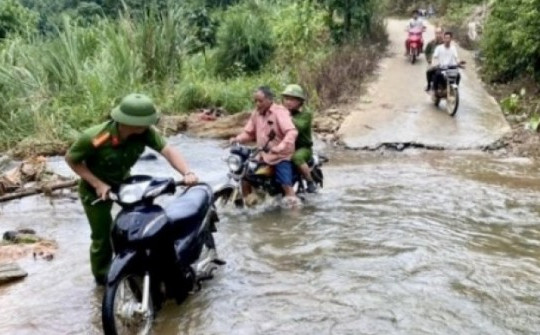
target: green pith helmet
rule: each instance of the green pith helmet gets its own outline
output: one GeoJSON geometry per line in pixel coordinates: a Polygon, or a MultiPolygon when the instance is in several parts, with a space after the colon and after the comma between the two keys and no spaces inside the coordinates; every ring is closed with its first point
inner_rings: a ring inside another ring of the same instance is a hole
{"type": "Polygon", "coordinates": [[[133,93],[124,97],[118,106],[113,109],[111,113],[112,119],[118,123],[130,126],[150,126],[156,124],[159,117],[158,113],[152,100],[147,95],[133,93]]]}
{"type": "Polygon", "coordinates": [[[286,96],[298,98],[304,101],[306,98],[305,94],[301,86],[296,84],[289,84],[282,93],[282,96],[286,96]]]}

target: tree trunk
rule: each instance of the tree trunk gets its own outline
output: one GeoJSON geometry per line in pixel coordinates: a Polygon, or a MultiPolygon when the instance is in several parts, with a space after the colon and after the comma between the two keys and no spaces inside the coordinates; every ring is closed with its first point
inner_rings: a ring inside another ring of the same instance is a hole
{"type": "Polygon", "coordinates": [[[7,194],[0,196],[0,203],[15,199],[17,199],[32,195],[43,193],[49,193],[55,190],[73,187],[77,185],[78,181],[76,180],[71,180],[69,181],[65,181],[54,184],[49,186],[45,185],[41,187],[36,187],[23,190],[19,192],[15,192],[7,194]]]}

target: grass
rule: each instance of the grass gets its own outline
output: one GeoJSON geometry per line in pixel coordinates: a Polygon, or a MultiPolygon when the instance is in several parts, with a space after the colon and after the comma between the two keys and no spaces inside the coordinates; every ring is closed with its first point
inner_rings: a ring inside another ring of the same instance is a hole
{"type": "MultiPolygon", "coordinates": [[[[230,36],[223,35],[225,30],[218,33],[218,46],[203,53],[191,54],[186,52],[184,42],[186,38],[182,18],[182,8],[170,10],[159,19],[154,14],[134,23],[128,14],[115,19],[102,19],[90,26],[82,27],[65,17],[55,37],[32,36],[28,37],[12,36],[0,42],[0,151],[12,150],[21,154],[32,153],[32,149],[39,148],[39,152],[61,151],[76,138],[81,130],[107,118],[110,111],[124,95],[135,91],[151,95],[164,114],[188,113],[198,108],[221,107],[232,114],[251,108],[251,93],[259,85],[268,85],[278,92],[291,82],[300,82],[309,91],[313,107],[327,106],[354,87],[373,66],[377,55],[371,52],[347,52],[347,56],[340,56],[343,51],[331,44],[329,32],[325,24],[325,11],[306,2],[284,2],[271,5],[258,2],[233,8],[232,13],[244,21],[246,15],[242,11],[253,10],[252,6],[264,6],[260,12],[268,27],[265,34],[254,37],[247,36],[247,41],[256,47],[255,39],[268,38],[262,48],[272,52],[264,55],[253,49],[254,58],[263,65],[247,69],[240,67],[231,74],[229,65],[225,76],[218,69],[223,63],[221,46],[231,43],[230,36]],[[335,90],[329,93],[332,86],[336,86],[335,90]]],[[[228,11],[219,11],[216,15],[226,18],[228,11]]]]}

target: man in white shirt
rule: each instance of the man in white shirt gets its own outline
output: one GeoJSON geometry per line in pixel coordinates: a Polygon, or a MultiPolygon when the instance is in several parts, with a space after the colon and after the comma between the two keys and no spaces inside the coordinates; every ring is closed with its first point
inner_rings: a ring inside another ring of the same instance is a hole
{"type": "Polygon", "coordinates": [[[414,10],[412,14],[413,14],[413,16],[409,22],[408,22],[406,30],[408,31],[412,28],[419,28],[423,29],[424,28],[424,24],[422,19],[419,16],[419,14],[417,10],[414,10]]]}
{"type": "MultiPolygon", "coordinates": [[[[460,63],[456,47],[452,42],[453,34],[450,32],[445,32],[444,37],[444,43],[436,47],[433,56],[433,60],[434,66],[428,70],[428,76],[430,72],[433,84],[433,89],[436,91],[438,87],[438,83],[440,78],[440,73],[439,69],[444,68],[453,67],[457,67],[460,63]]],[[[457,81],[458,85],[460,80],[460,76],[458,76],[457,81]]],[[[429,85],[426,91],[430,89],[429,85]]]]}
{"type": "Polygon", "coordinates": [[[433,56],[434,62],[436,66],[443,67],[458,66],[459,62],[458,55],[456,47],[452,43],[452,38],[453,36],[451,32],[445,32],[443,39],[444,43],[436,47],[433,56]]]}

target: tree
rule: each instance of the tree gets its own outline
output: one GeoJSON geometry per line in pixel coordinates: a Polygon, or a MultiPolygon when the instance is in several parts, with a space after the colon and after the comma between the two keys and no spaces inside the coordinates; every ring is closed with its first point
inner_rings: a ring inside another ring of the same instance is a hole
{"type": "Polygon", "coordinates": [[[26,34],[34,32],[36,30],[37,18],[37,13],[22,6],[18,0],[2,0],[0,3],[0,39],[4,39],[11,34],[26,34]]]}
{"type": "Polygon", "coordinates": [[[206,8],[196,8],[188,11],[186,15],[187,27],[187,43],[190,53],[202,52],[206,57],[206,49],[215,46],[216,42],[216,37],[217,25],[216,21],[211,18],[206,8]]]}
{"type": "Polygon", "coordinates": [[[333,38],[337,43],[341,43],[347,40],[354,39],[360,37],[366,37],[371,34],[378,19],[378,2],[375,0],[317,0],[327,9],[327,23],[332,32],[333,38]]]}
{"type": "Polygon", "coordinates": [[[540,83],[540,41],[539,37],[540,27],[540,0],[496,0],[493,5],[484,29],[484,37],[482,41],[482,48],[484,55],[486,71],[493,81],[505,81],[513,79],[523,74],[534,74],[540,83]]]}

